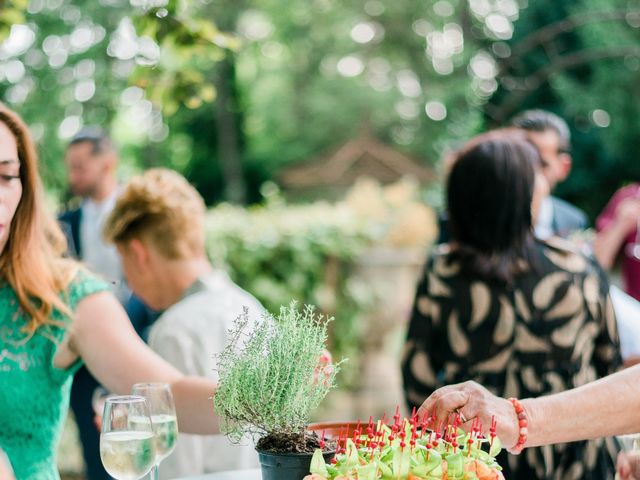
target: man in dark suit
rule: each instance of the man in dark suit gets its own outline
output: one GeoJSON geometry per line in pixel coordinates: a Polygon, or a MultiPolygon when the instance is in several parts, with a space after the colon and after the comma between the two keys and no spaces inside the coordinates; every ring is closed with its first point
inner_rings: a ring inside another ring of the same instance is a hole
{"type": "MultiPolygon", "coordinates": [[[[62,213],[59,217],[60,224],[67,237],[70,255],[83,261],[92,272],[113,283],[115,287],[120,287],[123,276],[117,251],[101,239],[102,224],[115,203],[117,192],[116,168],[118,159],[115,147],[105,132],[98,128],[86,128],[73,137],[66,149],[65,156],[70,191],[83,202],[80,206],[62,213]]],[[[106,480],[111,478],[103,468],[99,453],[99,433],[96,429],[92,404],[92,395],[99,384],[84,366],[75,375],[72,387],[70,404],[75,416],[82,445],[88,480],[106,480]]],[[[125,301],[126,292],[119,288],[114,288],[114,294],[118,291],[120,300],[125,301]]]]}
{"type": "MultiPolygon", "coordinates": [[[[116,173],[118,158],[117,150],[108,135],[99,128],[91,127],[81,131],[71,139],[65,153],[65,162],[68,172],[69,185],[71,192],[82,200],[81,206],[64,212],[57,218],[67,237],[70,255],[83,261],[89,270],[113,284],[113,290],[125,307],[139,335],[154,319],[138,299],[132,297],[124,281],[120,258],[115,247],[104,240],[102,232],[105,220],[115,204],[118,191],[116,173]]],[[[86,368],[82,367],[74,377],[70,403],[77,423],[82,445],[88,480],[107,480],[111,479],[102,466],[99,451],[99,433],[96,429],[92,404],[93,393],[99,385],[86,368]]]]}
{"type": "MultiPolygon", "coordinates": [[[[551,191],[560,183],[566,179],[571,171],[572,161],[570,150],[570,131],[566,122],[558,116],[545,110],[536,109],[524,111],[511,120],[511,125],[522,129],[526,131],[531,141],[539,149],[543,165],[543,170],[551,191]]],[[[574,232],[588,228],[588,220],[586,214],[581,210],[560,198],[550,195],[541,204],[537,223],[535,227],[537,236],[541,238],[547,238],[554,236],[566,237],[574,232]]]]}

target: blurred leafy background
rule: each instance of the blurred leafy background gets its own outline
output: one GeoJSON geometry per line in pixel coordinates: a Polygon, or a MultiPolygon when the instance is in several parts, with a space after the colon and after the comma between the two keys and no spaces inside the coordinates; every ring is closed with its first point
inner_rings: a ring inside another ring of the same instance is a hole
{"type": "Polygon", "coordinates": [[[99,0],[20,0],[2,3],[0,18],[0,98],[25,116],[39,142],[45,180],[54,198],[63,198],[65,183],[61,159],[64,142],[84,124],[99,124],[111,128],[123,151],[123,175],[140,168],[164,164],[180,170],[197,186],[209,204],[224,200],[248,204],[262,200],[260,185],[288,165],[305,160],[356,135],[365,124],[380,138],[434,166],[445,150],[483,128],[505,122],[515,112],[535,105],[558,112],[570,122],[574,136],[575,171],[558,192],[595,215],[616,186],[640,176],[640,166],[633,145],[639,127],[640,3],[632,0],[574,0],[559,2],[536,0],[368,0],[360,2],[325,0],[99,0]]]}

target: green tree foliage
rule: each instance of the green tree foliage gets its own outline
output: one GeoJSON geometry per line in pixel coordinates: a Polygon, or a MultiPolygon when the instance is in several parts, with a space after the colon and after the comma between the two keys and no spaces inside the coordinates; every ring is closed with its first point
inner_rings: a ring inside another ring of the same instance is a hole
{"type": "MultiPolygon", "coordinates": [[[[12,23],[10,40],[3,44],[0,92],[1,98],[17,110],[26,120],[39,144],[43,177],[50,188],[60,192],[65,183],[60,161],[62,154],[60,135],[78,128],[79,123],[107,125],[114,119],[119,98],[131,69],[126,63],[116,63],[106,54],[110,39],[108,33],[115,31],[122,16],[117,9],[92,2],[55,2],[31,1],[23,15],[26,23],[12,23]]],[[[3,19],[7,18],[3,10],[3,19]]]]}
{"type": "Polygon", "coordinates": [[[543,108],[556,112],[567,120],[572,130],[573,158],[573,170],[568,180],[559,186],[557,193],[584,208],[594,218],[614,191],[624,183],[640,179],[640,164],[631,148],[640,126],[637,85],[640,78],[640,4],[616,0],[575,0],[568,2],[529,2],[528,8],[522,10],[513,38],[507,43],[512,54],[501,62],[500,89],[485,110],[493,123],[504,123],[515,112],[529,108],[543,108]]]}
{"type": "Polygon", "coordinates": [[[426,50],[426,35],[448,31],[452,37],[463,37],[458,26],[460,14],[453,5],[442,15],[435,14],[433,1],[366,2],[292,1],[284,11],[280,1],[254,1],[254,8],[240,17],[239,32],[245,38],[246,46],[238,55],[238,77],[245,95],[246,132],[249,155],[266,163],[274,174],[283,165],[307,159],[356,136],[363,126],[371,128],[378,136],[435,164],[443,143],[458,135],[464,137],[477,127],[477,117],[465,99],[469,91],[466,67],[467,51],[451,55],[451,72],[446,74],[437,73],[426,50]],[[444,105],[452,122],[432,120],[425,113],[425,104],[430,101],[444,105]]]}
{"type": "Polygon", "coordinates": [[[488,126],[507,121],[517,110],[537,106],[555,111],[569,119],[575,138],[575,170],[558,192],[595,214],[618,183],[638,177],[638,164],[629,151],[637,129],[638,15],[639,4],[622,0],[572,0],[567,2],[436,0],[341,2],[333,0],[100,0],[30,0],[19,0],[0,11],[0,35],[16,34],[0,50],[0,97],[23,114],[40,143],[46,182],[56,192],[65,185],[60,160],[65,137],[81,122],[111,126],[124,148],[126,166],[169,165],[188,175],[210,204],[223,199],[259,201],[259,184],[276,176],[283,166],[306,160],[368,129],[386,141],[435,165],[443,150],[488,126]],[[550,24],[563,27],[547,38],[550,24]]]}
{"type": "Polygon", "coordinates": [[[2,0],[0,3],[0,8],[2,11],[2,15],[0,15],[0,41],[6,39],[10,33],[11,26],[15,24],[21,24],[25,22],[24,13],[28,4],[28,0],[14,0],[8,6],[6,1],[2,0]]]}
{"type": "Polygon", "coordinates": [[[183,0],[169,0],[153,2],[131,2],[134,4],[141,3],[141,7],[134,10],[134,23],[137,35],[143,38],[151,39],[158,48],[151,51],[145,63],[154,68],[138,69],[132,79],[133,83],[144,89],[148,97],[163,109],[170,116],[183,104],[195,109],[203,103],[211,103],[215,97],[215,89],[212,78],[206,75],[214,65],[225,57],[225,49],[237,49],[239,45],[237,39],[218,30],[213,22],[201,16],[200,2],[187,2],[183,0]]]}
{"type": "Polygon", "coordinates": [[[21,112],[37,134],[48,170],[46,177],[48,185],[58,190],[64,185],[60,159],[65,138],[80,122],[110,125],[125,146],[126,164],[174,166],[196,183],[209,202],[233,197],[233,173],[239,171],[249,186],[247,197],[252,201],[259,197],[257,186],[287,164],[302,161],[353,136],[365,125],[384,139],[435,163],[442,147],[453,138],[464,138],[479,127],[480,116],[469,99],[475,97],[468,81],[467,61],[474,50],[475,39],[464,36],[465,2],[415,1],[348,3],[323,0],[282,2],[273,0],[170,2],[103,0],[99,2],[60,0],[32,0],[24,14],[33,38],[25,50],[6,56],[3,61],[19,61],[25,73],[18,78],[3,78],[0,95],[21,112]],[[231,150],[219,144],[230,135],[217,137],[216,133],[232,124],[238,160],[228,160],[231,150]],[[212,107],[216,94],[216,76],[226,79],[227,97],[212,107]],[[80,41],[86,36],[85,25],[92,29],[91,40],[70,48],[71,38],[80,41]],[[77,86],[83,81],[92,82],[93,87],[77,86]],[[214,25],[235,35],[223,35],[214,25]],[[87,99],[86,87],[96,91],[87,99]],[[431,105],[430,116],[425,113],[425,105],[431,105]],[[147,100],[158,102],[153,109],[147,100]],[[445,36],[453,46],[446,47],[445,36]],[[128,82],[145,89],[132,88],[128,82]]]}
{"type": "Polygon", "coordinates": [[[203,73],[223,57],[225,49],[238,47],[234,38],[220,33],[211,21],[199,17],[191,2],[177,0],[153,2],[118,0],[87,1],[53,0],[31,0],[0,11],[0,32],[6,40],[0,47],[0,98],[18,111],[29,124],[40,147],[43,177],[50,190],[59,194],[66,184],[61,161],[65,143],[82,125],[96,124],[112,130],[123,146],[124,164],[129,168],[166,165],[182,170],[187,165],[183,159],[189,147],[181,131],[166,141],[168,133],[167,118],[181,105],[196,107],[204,102],[212,102],[215,96],[214,82],[203,73]]]}

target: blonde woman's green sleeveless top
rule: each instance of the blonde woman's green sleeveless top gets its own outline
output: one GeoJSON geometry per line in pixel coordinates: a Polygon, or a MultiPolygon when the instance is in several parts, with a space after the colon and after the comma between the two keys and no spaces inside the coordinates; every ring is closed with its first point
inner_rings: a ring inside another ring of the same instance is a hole
{"type": "MultiPolygon", "coordinates": [[[[0,286],[0,445],[7,454],[15,472],[17,480],[59,480],[56,464],[56,452],[64,420],[68,411],[70,390],[74,373],[81,364],[80,360],[67,369],[58,369],[52,363],[59,344],[66,335],[71,319],[55,311],[52,318],[57,324],[40,327],[31,338],[27,339],[22,331],[28,320],[21,309],[16,294],[10,286],[3,282],[0,286]]],[[[85,272],[80,270],[63,297],[71,310],[75,311],[78,302],[90,294],[108,290],[108,285],[85,272]]]]}

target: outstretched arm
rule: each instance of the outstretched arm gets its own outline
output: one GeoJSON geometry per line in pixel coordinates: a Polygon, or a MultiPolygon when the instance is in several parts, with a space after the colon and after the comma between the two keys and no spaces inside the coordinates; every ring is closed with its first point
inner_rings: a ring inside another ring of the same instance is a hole
{"type": "Polygon", "coordinates": [[[628,235],[629,229],[624,223],[615,222],[608,228],[598,233],[594,241],[594,252],[597,259],[604,269],[609,270],[612,268],[625,238],[628,235]]]}
{"type": "Polygon", "coordinates": [[[109,390],[120,393],[130,393],[133,384],[140,382],[163,382],[170,383],[174,397],[180,430],[189,433],[209,434],[218,432],[218,422],[214,412],[212,399],[216,386],[213,381],[202,378],[185,376],[151,350],[136,334],[124,311],[113,295],[103,292],[86,297],[78,303],[70,340],[70,349],[82,357],[92,374],[109,390]]]}
{"type": "MultiPolygon", "coordinates": [[[[636,366],[606,377],[581,387],[549,396],[522,400],[528,419],[528,430],[527,447],[589,439],[614,435],[640,432],[640,366],[636,366]]],[[[475,382],[466,382],[461,384],[444,387],[436,391],[424,402],[419,411],[420,415],[436,412],[439,420],[456,411],[462,411],[466,419],[479,418],[486,430],[491,424],[492,416],[497,419],[497,432],[504,445],[510,448],[516,444],[519,430],[517,418],[512,404],[507,400],[495,396],[475,382]]]]}
{"type": "Polygon", "coordinates": [[[637,227],[640,216],[640,198],[631,197],[623,200],[617,205],[614,211],[608,212],[608,217],[604,219],[600,222],[601,230],[597,235],[594,241],[594,252],[602,267],[608,270],[612,267],[621,248],[627,236],[637,227]]]}

